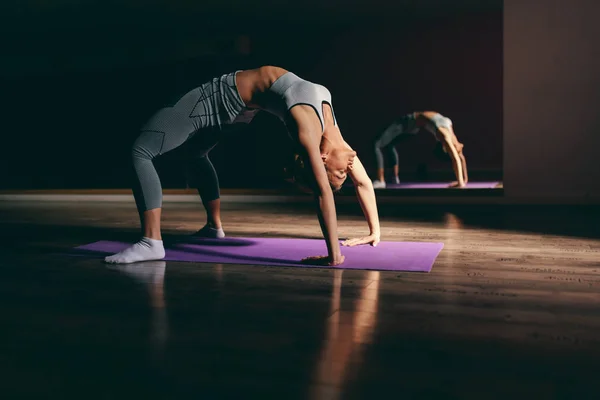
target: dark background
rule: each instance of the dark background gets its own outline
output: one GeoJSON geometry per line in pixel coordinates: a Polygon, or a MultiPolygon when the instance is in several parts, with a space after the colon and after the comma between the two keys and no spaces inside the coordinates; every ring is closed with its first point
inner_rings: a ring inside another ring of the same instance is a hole
{"type": "MultiPolygon", "coordinates": [[[[373,156],[370,144],[374,135],[398,115],[418,110],[436,110],[453,119],[458,137],[464,142],[470,171],[502,171],[502,2],[465,0],[445,1],[338,1],[330,0],[291,2],[261,0],[250,3],[230,0],[196,2],[188,1],[25,1],[14,4],[7,1],[0,6],[0,32],[4,40],[0,66],[4,122],[0,189],[85,188],[128,188],[129,151],[141,123],[160,107],[190,89],[219,74],[267,64],[281,66],[329,88],[343,134],[372,173],[373,156]]],[[[223,187],[271,187],[281,185],[282,169],[289,156],[290,143],[280,122],[270,115],[259,115],[246,130],[226,135],[211,155],[223,187]]],[[[450,171],[450,165],[436,161],[432,154],[433,138],[425,134],[400,146],[402,173],[413,174],[419,166],[450,171]]],[[[186,179],[179,151],[172,152],[157,162],[165,188],[186,187],[186,179]]]]}

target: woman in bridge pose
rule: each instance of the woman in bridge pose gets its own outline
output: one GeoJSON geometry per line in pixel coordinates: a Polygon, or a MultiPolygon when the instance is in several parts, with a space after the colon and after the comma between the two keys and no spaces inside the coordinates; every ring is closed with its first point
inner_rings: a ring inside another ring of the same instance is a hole
{"type": "Polygon", "coordinates": [[[468,180],[466,161],[463,151],[464,145],[458,141],[453,129],[452,121],[439,113],[432,111],[410,113],[398,118],[376,137],[374,147],[377,165],[377,179],[372,183],[375,189],[386,188],[383,152],[388,152],[393,161],[394,183],[399,184],[399,157],[394,145],[400,138],[406,135],[415,135],[422,130],[430,132],[436,140],[435,154],[443,159],[450,159],[457,181],[450,183],[449,187],[464,188],[468,180]]]}
{"type": "Polygon", "coordinates": [[[343,140],[334,112],[330,93],[325,87],[305,80],[279,67],[266,66],[255,69],[239,71],[217,77],[186,94],[170,107],[160,109],[143,127],[132,149],[133,164],[137,178],[133,190],[141,221],[143,236],[138,242],[118,253],[104,258],[108,263],[126,263],[161,259],[165,256],[160,227],[162,200],[162,190],[158,174],[153,164],[154,159],[186,143],[190,145],[194,155],[191,165],[195,184],[206,210],[207,224],[195,234],[204,237],[221,238],[225,236],[221,222],[219,185],[217,175],[207,153],[217,144],[222,129],[228,125],[239,123],[249,123],[259,109],[273,114],[283,121],[294,144],[303,168],[296,169],[296,176],[305,182],[314,194],[319,222],[326,242],[328,255],[309,257],[307,262],[333,266],[342,264],[344,260],[338,239],[336,214],[333,192],[339,190],[348,176],[352,179],[370,230],[369,236],[346,240],[343,245],[352,246],[366,243],[376,246],[380,239],[380,228],[373,186],[355,151],[343,140]]]}

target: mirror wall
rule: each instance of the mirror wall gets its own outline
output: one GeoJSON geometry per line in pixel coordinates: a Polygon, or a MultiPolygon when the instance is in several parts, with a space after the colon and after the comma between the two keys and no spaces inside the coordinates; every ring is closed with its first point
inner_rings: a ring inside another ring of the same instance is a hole
{"type": "MultiPolygon", "coordinates": [[[[463,144],[470,186],[490,189],[501,186],[502,176],[502,2],[457,0],[443,5],[436,1],[364,1],[345,3],[317,0],[285,5],[259,0],[250,7],[234,2],[213,0],[196,4],[189,2],[120,2],[118,6],[97,3],[56,1],[47,6],[35,1],[15,8],[6,7],[3,35],[13,38],[3,57],[0,69],[6,112],[4,153],[0,189],[77,189],[130,188],[129,173],[131,145],[145,120],[173,98],[220,74],[265,65],[277,65],[292,71],[303,78],[326,86],[332,92],[334,109],[345,139],[357,152],[373,181],[379,179],[375,143],[378,136],[402,117],[416,112],[433,111],[451,120],[456,140],[463,144]]],[[[269,114],[259,114],[246,129],[227,133],[210,155],[223,188],[287,189],[283,170],[293,151],[284,125],[269,114]]],[[[436,136],[423,125],[393,139],[400,184],[396,184],[393,157],[383,148],[386,188],[381,191],[446,188],[456,177],[446,152],[436,152],[436,136]]],[[[188,184],[181,151],[176,150],[156,160],[164,188],[187,188],[188,184]]]]}

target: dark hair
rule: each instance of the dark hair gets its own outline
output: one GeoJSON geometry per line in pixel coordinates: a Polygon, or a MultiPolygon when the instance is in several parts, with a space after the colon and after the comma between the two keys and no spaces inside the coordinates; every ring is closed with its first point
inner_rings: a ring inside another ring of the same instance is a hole
{"type": "MultiPolygon", "coordinates": [[[[290,164],[285,170],[286,180],[289,182],[294,184],[297,188],[306,193],[313,193],[314,191],[313,187],[315,183],[311,184],[312,180],[308,175],[303,159],[299,155],[295,155],[293,160],[290,164]]],[[[337,187],[330,183],[333,194],[338,193],[343,189],[343,184],[337,187]]]]}
{"type": "Polygon", "coordinates": [[[299,155],[295,155],[294,158],[285,169],[286,180],[291,183],[292,183],[300,189],[305,192],[312,192],[312,189],[308,179],[307,174],[304,163],[302,159],[299,155]]]}
{"type": "Polygon", "coordinates": [[[444,145],[440,142],[436,142],[434,150],[434,154],[435,156],[438,160],[446,162],[451,160],[449,153],[445,152],[443,146],[444,145]]]}
{"type": "Polygon", "coordinates": [[[330,183],[330,188],[331,186],[332,191],[334,194],[338,193],[342,190],[343,186],[344,185],[341,185],[337,187],[330,183]]]}

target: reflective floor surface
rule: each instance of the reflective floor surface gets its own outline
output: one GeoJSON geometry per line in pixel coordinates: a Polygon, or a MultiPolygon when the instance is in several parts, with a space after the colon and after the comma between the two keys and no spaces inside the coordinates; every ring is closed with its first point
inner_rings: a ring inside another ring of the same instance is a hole
{"type": "MultiPolygon", "coordinates": [[[[153,399],[518,399],[598,399],[600,360],[600,211],[591,208],[458,206],[388,206],[381,209],[383,240],[443,241],[445,245],[430,274],[160,262],[149,262],[110,268],[97,259],[72,258],[60,254],[68,248],[98,240],[136,240],[137,217],[133,204],[116,202],[18,202],[0,201],[1,276],[0,281],[0,391],[2,398],[153,399]]],[[[224,204],[223,216],[228,236],[319,237],[317,218],[305,205],[275,204],[224,204]]],[[[203,225],[203,212],[200,205],[167,202],[164,213],[165,241],[187,235],[203,225]]],[[[340,207],[340,237],[367,233],[356,206],[340,207]]]]}

